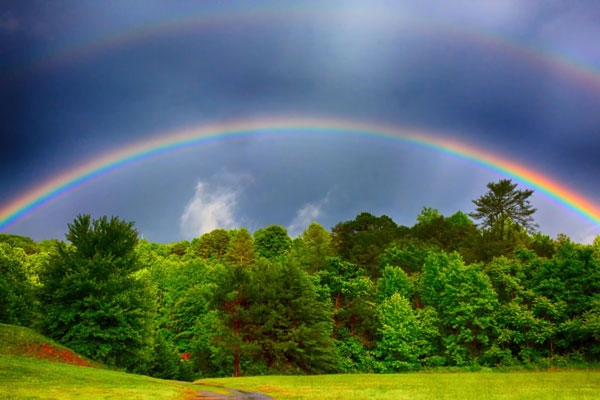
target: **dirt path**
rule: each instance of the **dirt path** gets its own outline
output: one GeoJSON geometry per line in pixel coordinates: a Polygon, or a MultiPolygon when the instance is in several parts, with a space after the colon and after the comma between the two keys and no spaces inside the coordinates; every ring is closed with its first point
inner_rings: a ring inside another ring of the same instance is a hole
{"type": "Polygon", "coordinates": [[[231,393],[227,394],[220,394],[205,390],[200,391],[197,396],[192,399],[217,400],[275,400],[271,397],[260,393],[254,392],[248,392],[225,388],[231,393]]]}

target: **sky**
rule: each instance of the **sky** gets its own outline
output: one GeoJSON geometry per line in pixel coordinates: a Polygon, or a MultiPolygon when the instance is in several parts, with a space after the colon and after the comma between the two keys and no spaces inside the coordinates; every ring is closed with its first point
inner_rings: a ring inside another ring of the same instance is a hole
{"type": "MultiPolygon", "coordinates": [[[[355,121],[374,126],[384,125],[402,131],[409,128],[472,146],[540,173],[600,208],[600,111],[600,3],[580,0],[405,1],[302,1],[67,1],[5,0],[0,5],[0,210],[6,210],[25,194],[82,165],[125,148],[192,127],[289,118],[355,121]]],[[[315,220],[328,229],[363,212],[389,216],[398,224],[412,226],[423,207],[437,208],[442,215],[475,211],[472,201],[487,192],[487,183],[507,178],[506,173],[462,157],[380,136],[319,133],[266,134],[258,129],[255,134],[231,139],[217,139],[145,159],[98,176],[49,199],[0,229],[4,233],[26,235],[38,240],[64,237],[68,224],[80,213],[115,216],[134,223],[142,238],[164,243],[193,238],[218,227],[256,229],[272,224],[284,225],[294,237],[315,220]]],[[[591,243],[600,232],[600,226],[553,197],[534,189],[532,201],[540,231],[553,237],[563,232],[577,242],[591,243]]],[[[530,184],[512,177],[522,190],[530,184]]]]}

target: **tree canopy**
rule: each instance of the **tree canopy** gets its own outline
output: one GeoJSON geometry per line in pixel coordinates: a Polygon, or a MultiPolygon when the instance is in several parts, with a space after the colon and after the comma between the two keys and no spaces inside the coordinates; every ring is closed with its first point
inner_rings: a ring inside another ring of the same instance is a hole
{"type": "Polygon", "coordinates": [[[133,274],[141,268],[136,255],[137,233],[132,222],[124,222],[115,217],[109,219],[104,217],[94,220],[88,215],[79,215],[69,227],[66,237],[72,245],[60,243],[56,254],[50,258],[47,268],[40,275],[41,288],[40,295],[42,313],[41,324],[45,333],[69,346],[84,355],[93,359],[100,359],[111,365],[132,368],[143,359],[143,352],[151,333],[152,301],[144,281],[137,279],[133,274]]]}
{"type": "Polygon", "coordinates": [[[517,184],[508,179],[503,179],[497,182],[490,182],[487,186],[490,191],[472,202],[476,205],[476,210],[468,215],[477,220],[482,220],[481,225],[497,233],[500,239],[504,239],[505,234],[510,234],[509,224],[514,224],[522,228],[531,233],[538,226],[534,223],[533,214],[537,211],[531,204],[529,199],[533,193],[533,190],[527,189],[522,190],[517,188],[517,184]]]}
{"type": "Polygon", "coordinates": [[[575,243],[563,234],[554,239],[539,232],[532,234],[534,209],[528,201],[533,191],[520,189],[508,179],[488,185],[489,192],[475,201],[476,213],[457,212],[447,217],[432,207],[424,207],[412,227],[398,226],[390,217],[361,213],[355,219],[339,223],[329,231],[317,223],[311,223],[298,238],[290,239],[284,226],[272,225],[251,232],[245,228],[215,230],[193,240],[164,244],[138,240],[134,224],[117,218],[78,216],[67,228],[66,241],[35,241],[14,234],[0,237],[0,322],[35,326],[54,339],[91,358],[116,367],[160,377],[187,380],[210,376],[410,371],[438,367],[466,368],[527,366],[536,368],[571,365],[598,365],[600,357],[600,236],[591,245],[575,243]],[[478,228],[469,216],[483,220],[478,228]]]}

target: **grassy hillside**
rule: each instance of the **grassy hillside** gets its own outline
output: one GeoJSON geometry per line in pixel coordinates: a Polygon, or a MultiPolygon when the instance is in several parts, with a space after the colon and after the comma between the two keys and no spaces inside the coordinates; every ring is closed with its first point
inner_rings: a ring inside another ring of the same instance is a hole
{"type": "Polygon", "coordinates": [[[62,346],[27,328],[0,324],[0,399],[24,399],[29,398],[46,399],[182,399],[194,397],[199,391],[207,388],[187,383],[168,381],[103,369],[100,365],[89,361],[62,346]]]}
{"type": "Polygon", "coordinates": [[[417,399],[477,400],[484,399],[522,400],[537,399],[585,399],[594,400],[600,398],[600,371],[565,371],[561,372],[453,373],[420,373],[385,375],[332,375],[310,376],[274,376],[239,378],[203,379],[201,383],[226,387],[233,386],[242,390],[262,392],[278,400],[299,399],[388,400],[417,399]]]}
{"type": "Polygon", "coordinates": [[[3,324],[0,324],[0,354],[5,355],[23,356],[25,357],[89,367],[102,367],[98,363],[94,363],[86,359],[67,348],[38,333],[31,329],[23,327],[3,324]]]}

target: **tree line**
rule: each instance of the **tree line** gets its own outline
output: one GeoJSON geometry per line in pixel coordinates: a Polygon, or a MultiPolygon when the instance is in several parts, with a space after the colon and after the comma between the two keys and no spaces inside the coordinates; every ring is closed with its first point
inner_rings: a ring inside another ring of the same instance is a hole
{"type": "Polygon", "coordinates": [[[436,209],[424,207],[412,227],[397,225],[390,217],[361,213],[353,220],[341,222],[328,231],[317,223],[311,223],[299,237],[291,239],[284,227],[273,224],[250,233],[247,229],[217,229],[193,240],[160,245],[139,239],[133,223],[113,218],[79,215],[68,227],[66,241],[50,240],[35,242],[28,237],[0,234],[0,322],[33,327],[87,357],[124,370],[165,378],[191,380],[198,377],[273,374],[305,374],[359,372],[389,373],[443,367],[540,367],[596,364],[600,357],[600,236],[591,246],[572,242],[565,234],[554,238],[536,231],[530,190],[520,190],[510,179],[488,184],[488,192],[474,201],[475,212],[443,216],[436,209]]]}

